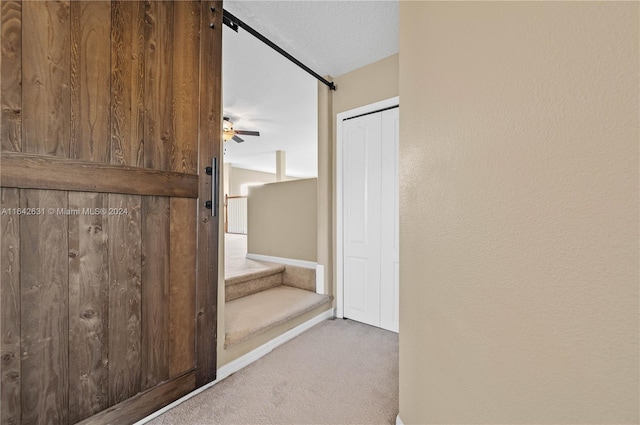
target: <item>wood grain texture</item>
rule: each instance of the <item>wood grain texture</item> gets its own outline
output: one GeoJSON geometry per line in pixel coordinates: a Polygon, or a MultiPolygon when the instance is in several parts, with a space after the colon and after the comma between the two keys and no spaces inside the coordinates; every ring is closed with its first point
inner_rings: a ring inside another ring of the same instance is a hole
{"type": "MultiPolygon", "coordinates": [[[[211,178],[201,178],[199,186],[198,221],[197,293],[196,316],[196,362],[197,366],[196,385],[201,386],[215,379],[216,375],[217,307],[218,262],[218,242],[219,220],[211,218],[211,212],[204,207],[204,200],[210,199],[211,189],[211,178]]],[[[201,8],[200,78],[199,86],[207,90],[200,90],[199,151],[199,164],[208,164],[213,156],[220,156],[222,115],[221,104],[222,91],[221,84],[222,39],[222,1],[202,1],[201,8]],[[211,7],[215,7],[216,13],[211,14],[211,7]],[[212,22],[215,29],[209,28],[212,22]]]]}
{"type": "Polygon", "coordinates": [[[141,362],[141,266],[142,262],[141,243],[141,196],[108,194],[108,204],[110,208],[126,208],[129,214],[110,216],[108,224],[109,246],[109,276],[110,280],[109,297],[109,405],[117,404],[140,392],[141,362]]]}
{"type": "MultiPolygon", "coordinates": [[[[197,201],[181,198],[172,198],[170,202],[170,297],[169,376],[176,376],[195,367],[195,334],[196,264],[197,242],[196,229],[197,201]]],[[[200,3],[192,1],[174,2],[173,15],[173,49],[172,53],[173,119],[174,134],[169,155],[169,167],[172,171],[197,174],[199,71],[200,13],[200,3]]]]}
{"type": "MultiPolygon", "coordinates": [[[[68,418],[68,268],[67,219],[66,215],[45,215],[25,216],[20,219],[21,297],[21,394],[22,424],[48,423],[66,423],[68,418]]],[[[21,208],[68,208],[67,197],[64,191],[22,190],[20,196],[21,208]]]]}
{"type": "Polygon", "coordinates": [[[169,170],[169,152],[173,142],[172,97],[173,10],[174,2],[154,1],[145,1],[145,72],[144,103],[146,111],[144,129],[144,159],[145,167],[160,170],[169,170]]]}
{"type": "Polygon", "coordinates": [[[194,199],[172,198],[170,202],[170,324],[169,351],[169,373],[171,378],[195,367],[195,307],[196,291],[196,223],[197,203],[194,199]]]}
{"type": "MultiPolygon", "coordinates": [[[[0,219],[0,268],[1,272],[0,283],[0,403],[0,424],[19,424],[21,420],[21,400],[20,396],[21,388],[20,352],[21,348],[20,341],[20,289],[20,216],[13,214],[1,214],[0,219]]],[[[0,188],[0,209],[20,208],[19,190],[11,188],[0,188]]]]}
{"type": "Polygon", "coordinates": [[[15,153],[3,153],[0,157],[0,178],[6,187],[35,188],[92,192],[99,192],[186,197],[192,198],[198,196],[198,176],[186,174],[132,167],[117,166],[38,155],[15,153]]]}
{"type": "Polygon", "coordinates": [[[0,217],[1,252],[0,371],[1,423],[131,423],[216,377],[218,221],[203,207],[211,192],[210,177],[200,179],[198,166],[220,154],[222,2],[119,1],[1,1],[0,64],[2,93],[0,163],[0,199],[6,204],[67,210],[33,217],[0,217]],[[128,209],[124,215],[77,215],[72,211],[104,207],[128,209]]]}
{"type": "Polygon", "coordinates": [[[144,118],[144,81],[145,71],[144,50],[145,46],[144,37],[144,2],[118,1],[113,1],[111,11],[112,22],[111,35],[111,140],[111,163],[114,164],[143,167],[144,149],[143,132],[144,118]]]}
{"type": "Polygon", "coordinates": [[[169,237],[170,207],[169,198],[163,197],[144,197],[142,201],[142,314],[142,339],[141,350],[142,356],[141,379],[141,389],[145,390],[169,378],[169,270],[170,242],[169,237]]]}
{"type": "MultiPolygon", "coordinates": [[[[16,215],[1,215],[0,220],[0,272],[0,407],[0,424],[21,424],[20,313],[20,217],[16,215]]],[[[22,148],[22,104],[21,91],[22,65],[22,3],[17,1],[3,1],[1,7],[1,21],[0,44],[1,48],[0,67],[0,150],[20,152],[22,148]]],[[[19,190],[11,188],[0,188],[0,208],[20,208],[19,190]]]]}
{"type": "Polygon", "coordinates": [[[22,35],[22,89],[23,123],[22,152],[68,157],[69,147],[71,121],[70,94],[70,24],[69,1],[43,1],[34,2],[28,1],[22,3],[23,30],[22,35]]]}
{"type": "Polygon", "coordinates": [[[116,405],[79,423],[78,425],[130,424],[134,423],[187,394],[195,389],[195,373],[192,371],[181,376],[166,382],[162,383],[151,389],[116,405]]]}
{"type": "Polygon", "coordinates": [[[173,70],[172,75],[173,83],[173,110],[174,132],[170,154],[170,170],[192,174],[197,174],[198,158],[197,154],[198,146],[198,111],[199,81],[200,3],[193,1],[184,1],[174,3],[174,27],[172,60],[173,70]]]}
{"type": "Polygon", "coordinates": [[[111,27],[110,23],[111,7],[110,2],[102,1],[72,1],[70,5],[71,27],[71,122],[70,157],[73,158],[104,163],[110,162],[110,86],[111,27]]]}
{"type": "Polygon", "coordinates": [[[0,43],[1,49],[0,72],[0,150],[20,152],[22,148],[21,130],[22,112],[21,84],[22,78],[22,4],[18,1],[3,1],[1,5],[1,24],[0,43]]]}
{"type": "MultiPolygon", "coordinates": [[[[72,424],[90,416],[108,407],[109,398],[108,391],[109,372],[108,368],[109,282],[108,220],[111,216],[104,214],[74,214],[68,216],[69,222],[69,419],[72,424]]],[[[69,210],[74,211],[81,211],[88,208],[93,211],[108,208],[107,194],[72,192],[69,195],[69,210]]]]}

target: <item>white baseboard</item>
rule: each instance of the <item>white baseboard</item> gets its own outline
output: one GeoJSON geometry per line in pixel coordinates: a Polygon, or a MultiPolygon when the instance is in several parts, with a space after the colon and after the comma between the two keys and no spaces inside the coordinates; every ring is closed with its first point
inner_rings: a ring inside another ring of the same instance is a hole
{"type": "Polygon", "coordinates": [[[398,425],[404,425],[404,424],[401,419],[399,415],[399,413],[396,417],[396,421],[395,424],[398,425]]]}
{"type": "Polygon", "coordinates": [[[324,266],[320,264],[317,264],[316,269],[316,293],[321,294],[325,294],[324,270],[324,266]]]}
{"type": "Polygon", "coordinates": [[[334,317],[334,309],[330,309],[301,324],[257,348],[235,360],[221,367],[217,371],[217,379],[195,390],[161,409],[135,423],[134,425],[142,425],[152,420],[173,408],[213,386],[227,377],[256,361],[272,351],[279,346],[289,341],[309,329],[327,319],[334,317]]]}
{"type": "Polygon", "coordinates": [[[263,261],[281,264],[299,267],[311,269],[316,269],[317,263],[315,262],[303,260],[285,258],[281,257],[270,256],[250,253],[246,253],[246,258],[259,261],[263,261]]]}

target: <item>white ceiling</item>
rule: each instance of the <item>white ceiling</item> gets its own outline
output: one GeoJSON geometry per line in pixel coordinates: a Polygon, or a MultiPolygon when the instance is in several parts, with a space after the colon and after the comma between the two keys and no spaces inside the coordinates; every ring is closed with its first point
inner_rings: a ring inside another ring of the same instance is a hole
{"type": "MultiPolygon", "coordinates": [[[[226,142],[225,161],[237,167],[275,173],[275,152],[280,149],[287,152],[287,174],[296,177],[317,177],[317,96],[318,84],[315,79],[242,29],[237,34],[225,26],[223,32],[223,101],[225,115],[230,117],[236,129],[261,131],[261,137],[243,136],[245,143],[226,142]]],[[[274,1],[270,0],[256,1],[226,0],[223,7],[321,75],[338,76],[396,53],[398,49],[398,0],[374,1],[274,1]]]]}

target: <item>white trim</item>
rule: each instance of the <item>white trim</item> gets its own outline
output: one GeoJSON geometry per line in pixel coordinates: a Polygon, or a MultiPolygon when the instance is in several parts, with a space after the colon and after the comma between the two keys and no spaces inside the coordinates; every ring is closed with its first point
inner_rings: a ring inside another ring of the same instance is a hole
{"type": "Polygon", "coordinates": [[[319,264],[316,267],[316,293],[321,294],[325,294],[324,270],[324,266],[319,264]]]}
{"type": "Polygon", "coordinates": [[[154,419],[175,407],[218,383],[227,377],[247,366],[269,353],[280,346],[327,319],[334,317],[334,312],[332,308],[322,313],[275,338],[235,360],[221,367],[217,371],[217,379],[195,390],[161,409],[135,423],[134,425],[142,425],[154,419]]]}
{"type": "Polygon", "coordinates": [[[303,260],[285,258],[281,257],[270,256],[257,254],[247,253],[246,258],[259,261],[263,261],[270,262],[287,265],[299,267],[310,269],[316,269],[317,263],[315,262],[303,260]]]}
{"type": "Polygon", "coordinates": [[[399,415],[399,413],[396,417],[396,421],[395,424],[398,425],[404,425],[404,424],[399,415]]]}
{"type": "Polygon", "coordinates": [[[342,243],[343,237],[342,196],[342,181],[343,177],[342,168],[342,121],[348,118],[367,113],[394,106],[399,105],[399,96],[391,98],[360,107],[337,114],[336,123],[337,130],[336,145],[336,245],[336,307],[336,317],[343,318],[344,314],[343,273],[343,247],[342,243]]]}
{"type": "Polygon", "coordinates": [[[261,346],[235,360],[223,366],[218,369],[218,379],[223,379],[238,371],[259,359],[281,345],[287,342],[325,320],[333,317],[333,311],[330,309],[323,312],[311,319],[269,341],[261,346]]]}

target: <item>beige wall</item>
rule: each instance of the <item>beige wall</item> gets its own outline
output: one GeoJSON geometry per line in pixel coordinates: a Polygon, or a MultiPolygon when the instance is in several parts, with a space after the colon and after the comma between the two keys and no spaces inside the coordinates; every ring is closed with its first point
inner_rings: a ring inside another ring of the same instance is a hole
{"type": "Polygon", "coordinates": [[[639,293],[639,172],[639,4],[628,2],[400,2],[401,193],[400,416],[405,424],[456,423],[618,424],[639,422],[639,293]]]}
{"type": "Polygon", "coordinates": [[[248,253],[317,262],[317,179],[303,179],[293,181],[274,183],[250,188],[248,202],[248,233],[247,242],[248,253]]]}
{"type": "MultiPolygon", "coordinates": [[[[270,183],[276,181],[276,175],[273,173],[269,173],[246,169],[229,166],[229,179],[228,194],[231,196],[241,196],[241,185],[248,183],[270,183]]],[[[285,180],[294,180],[294,177],[287,176],[285,180]]]]}
{"type": "Polygon", "coordinates": [[[399,76],[398,53],[386,58],[333,79],[338,89],[333,94],[333,113],[335,114],[397,96],[399,95],[398,80],[399,76]]]}

